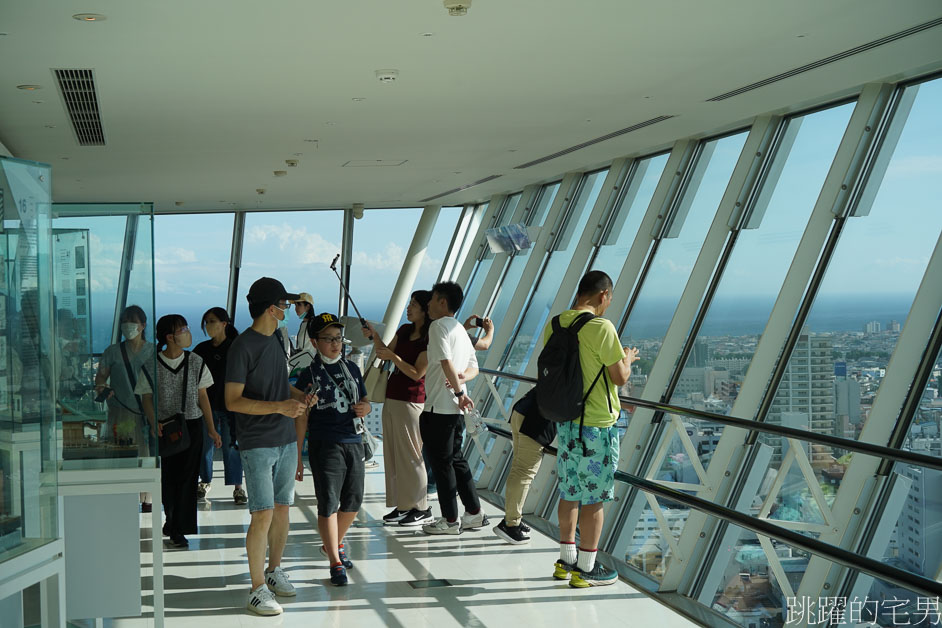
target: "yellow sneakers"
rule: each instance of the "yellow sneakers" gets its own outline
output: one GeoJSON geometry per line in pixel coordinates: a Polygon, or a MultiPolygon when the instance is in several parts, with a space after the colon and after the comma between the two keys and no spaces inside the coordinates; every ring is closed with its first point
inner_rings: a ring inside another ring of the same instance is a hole
{"type": "Polygon", "coordinates": [[[577,570],[576,565],[567,563],[560,559],[554,564],[554,569],[553,578],[557,580],[568,580],[571,574],[575,573],[577,570]]]}

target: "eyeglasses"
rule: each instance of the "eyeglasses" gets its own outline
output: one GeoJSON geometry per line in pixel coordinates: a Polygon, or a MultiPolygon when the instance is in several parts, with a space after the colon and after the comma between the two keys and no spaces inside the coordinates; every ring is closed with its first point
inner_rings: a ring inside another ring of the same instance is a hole
{"type": "Polygon", "coordinates": [[[191,329],[187,326],[177,329],[174,333],[174,335],[181,335],[185,333],[189,333],[191,329]]]}
{"type": "Polygon", "coordinates": [[[342,341],[342,336],[320,337],[320,335],[317,339],[325,343],[336,344],[340,344],[342,341]]]}

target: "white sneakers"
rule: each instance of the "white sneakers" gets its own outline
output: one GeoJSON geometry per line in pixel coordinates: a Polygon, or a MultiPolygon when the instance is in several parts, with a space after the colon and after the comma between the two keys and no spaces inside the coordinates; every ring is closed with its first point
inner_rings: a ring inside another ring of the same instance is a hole
{"type": "Polygon", "coordinates": [[[459,522],[450,523],[443,517],[439,518],[433,523],[422,526],[422,530],[427,534],[434,535],[440,535],[444,534],[457,535],[461,533],[461,526],[459,522]]]}
{"type": "Polygon", "coordinates": [[[473,515],[465,513],[461,516],[461,528],[470,530],[473,529],[478,529],[488,525],[489,522],[487,517],[481,509],[477,514],[473,515]]]}
{"type": "Polygon", "coordinates": [[[275,599],[274,595],[287,596],[296,596],[296,591],[281,567],[276,567],[272,572],[265,572],[265,582],[251,592],[246,606],[248,610],[260,615],[268,616],[281,614],[283,610],[281,606],[275,599]]]}
{"type": "Polygon", "coordinates": [[[473,515],[466,513],[461,516],[460,522],[449,523],[443,516],[432,523],[422,526],[422,530],[427,534],[437,535],[442,534],[448,534],[455,535],[459,534],[464,530],[469,530],[478,529],[488,525],[489,521],[483,510],[477,514],[473,515]]]}
{"type": "Polygon", "coordinates": [[[274,598],[274,596],[264,583],[251,592],[247,604],[247,609],[257,614],[265,616],[280,615],[283,611],[281,606],[274,598]]]}
{"type": "Polygon", "coordinates": [[[280,566],[271,571],[265,571],[266,583],[269,589],[279,596],[295,596],[296,592],[295,588],[290,582],[286,573],[285,573],[280,566]]]}

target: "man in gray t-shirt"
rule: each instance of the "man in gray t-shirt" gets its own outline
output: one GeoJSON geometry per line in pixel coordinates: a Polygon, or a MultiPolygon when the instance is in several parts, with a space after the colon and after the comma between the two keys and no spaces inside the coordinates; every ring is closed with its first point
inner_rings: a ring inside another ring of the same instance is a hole
{"type": "Polygon", "coordinates": [[[289,527],[288,509],[293,502],[297,458],[295,420],[308,406],[304,394],[289,386],[287,378],[287,357],[282,346],[273,335],[286,316],[290,301],[298,300],[300,295],[287,293],[281,282],[271,278],[262,278],[252,284],[247,297],[253,325],[234,340],[227,358],[225,393],[226,406],[236,417],[241,460],[244,468],[251,520],[246,539],[246,544],[252,587],[246,608],[260,615],[278,615],[283,610],[272,595],[293,596],[296,592],[280,565],[289,527]],[[264,569],[266,548],[269,556],[268,569],[264,569]]]}

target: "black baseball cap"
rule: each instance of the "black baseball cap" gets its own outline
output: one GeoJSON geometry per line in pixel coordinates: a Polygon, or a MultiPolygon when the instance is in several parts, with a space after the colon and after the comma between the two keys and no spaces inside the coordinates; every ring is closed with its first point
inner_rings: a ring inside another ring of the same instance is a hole
{"type": "Polygon", "coordinates": [[[344,326],[337,316],[324,312],[313,317],[308,325],[308,331],[309,335],[312,339],[317,337],[318,334],[325,329],[332,326],[343,328],[344,326]]]}
{"type": "Polygon", "coordinates": [[[282,300],[289,301],[294,301],[300,298],[299,294],[288,293],[281,282],[273,278],[267,277],[262,277],[253,283],[247,296],[248,303],[266,303],[275,304],[282,300]]]}

